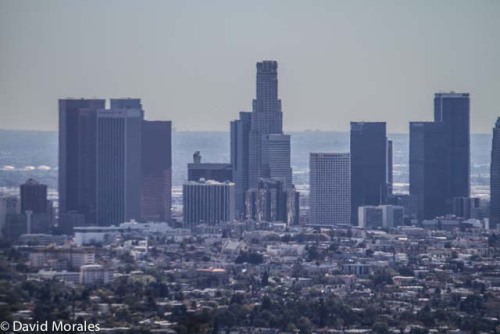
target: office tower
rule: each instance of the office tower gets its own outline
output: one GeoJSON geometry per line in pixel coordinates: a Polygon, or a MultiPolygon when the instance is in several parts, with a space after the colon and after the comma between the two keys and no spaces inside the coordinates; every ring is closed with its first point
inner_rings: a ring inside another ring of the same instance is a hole
{"type": "Polygon", "coordinates": [[[245,193],[249,188],[248,184],[249,178],[249,138],[251,123],[251,112],[240,112],[240,119],[231,122],[230,127],[230,134],[231,150],[230,154],[231,158],[231,163],[233,171],[233,180],[235,184],[235,208],[237,217],[242,217],[245,213],[245,193]]]}
{"type": "Polygon", "coordinates": [[[66,233],[72,233],[72,227],[80,224],[108,226],[132,219],[140,220],[144,209],[144,219],[169,219],[171,197],[171,122],[143,122],[144,113],[140,99],[110,99],[110,108],[105,110],[105,100],[68,99],[59,101],[59,149],[60,229],[66,233]]]}
{"type": "Polygon", "coordinates": [[[24,215],[26,223],[26,229],[23,233],[31,234],[32,233],[50,233],[53,225],[52,204],[47,198],[47,186],[38,182],[31,178],[20,186],[21,202],[21,214],[24,215]]]}
{"type": "MultiPolygon", "coordinates": [[[[96,121],[97,109],[105,109],[105,99],[60,99],[59,104],[59,168],[58,172],[59,178],[58,184],[59,190],[59,213],[60,217],[83,215],[86,224],[95,224],[96,220],[96,164],[97,144],[96,121]]],[[[66,221],[60,218],[60,227],[65,229],[66,221]]],[[[68,227],[67,232],[72,230],[68,227]]]]}
{"type": "Polygon", "coordinates": [[[387,196],[392,196],[393,190],[393,141],[388,139],[387,144],[387,196]]]}
{"type": "Polygon", "coordinates": [[[229,181],[232,182],[233,180],[233,174],[232,165],[227,163],[202,163],[201,161],[202,157],[199,151],[196,151],[193,155],[193,163],[188,163],[188,181],[199,181],[200,179],[209,180],[213,180],[221,182],[229,181]]]}
{"type": "Polygon", "coordinates": [[[13,196],[7,196],[5,197],[0,197],[0,236],[6,236],[6,224],[9,219],[9,216],[14,215],[19,215],[20,211],[20,202],[18,198],[13,196]]]}
{"type": "Polygon", "coordinates": [[[310,213],[309,224],[317,226],[332,226],[340,224],[350,224],[351,220],[351,198],[350,153],[310,153],[310,213]]]}
{"type": "Polygon", "coordinates": [[[257,63],[256,91],[256,98],[253,102],[253,110],[250,121],[249,146],[249,177],[248,188],[256,188],[260,178],[279,178],[283,180],[286,189],[290,189],[292,185],[292,172],[290,164],[290,137],[283,134],[282,127],[282,121],[281,100],[278,99],[278,87],[277,70],[278,66],[276,61],[265,61],[257,63]],[[274,154],[279,152],[279,156],[274,158],[274,154]]]}
{"type": "Polygon", "coordinates": [[[262,136],[261,141],[262,154],[261,157],[261,174],[267,178],[279,179],[283,181],[284,189],[292,189],[292,183],[291,155],[290,135],[278,134],[270,134],[262,136]]]}
{"type": "Polygon", "coordinates": [[[436,93],[434,99],[434,122],[416,122],[410,123],[410,194],[416,202],[416,211],[417,219],[432,219],[438,216],[452,213],[454,198],[470,196],[470,136],[469,132],[470,102],[469,93],[450,93],[436,93]]]}
{"type": "Polygon", "coordinates": [[[282,114],[281,101],[278,97],[278,86],[277,71],[278,65],[276,61],[263,61],[257,63],[256,88],[256,97],[253,101],[253,112],[240,112],[240,119],[231,122],[231,162],[233,170],[233,179],[236,184],[236,209],[238,217],[245,216],[245,194],[248,189],[256,189],[260,178],[270,178],[282,180],[286,190],[292,189],[292,173],[290,161],[290,136],[283,134],[282,126],[282,114]]]}
{"type": "Polygon", "coordinates": [[[446,201],[447,199],[446,207],[447,213],[451,212],[452,202],[454,197],[470,197],[470,124],[470,102],[469,93],[452,93],[436,93],[434,99],[434,121],[446,124],[447,126],[446,130],[448,137],[448,146],[445,157],[446,161],[446,201]]]}
{"type": "Polygon", "coordinates": [[[386,122],[351,122],[350,141],[351,165],[351,217],[353,224],[357,224],[358,206],[377,205],[385,203],[388,192],[388,168],[386,126],[386,122]]]}
{"type": "Polygon", "coordinates": [[[205,181],[189,181],[183,185],[183,216],[186,227],[193,227],[199,224],[207,224],[212,225],[221,223],[231,221],[235,218],[234,205],[234,183],[226,182],[223,183],[206,179],[205,181]]]}
{"type": "Polygon", "coordinates": [[[447,184],[447,166],[446,153],[448,149],[447,134],[446,124],[433,122],[410,122],[410,164],[409,168],[410,180],[410,196],[414,199],[416,207],[416,216],[418,220],[427,219],[432,219],[446,214],[447,184]]]}
{"type": "Polygon", "coordinates": [[[30,177],[25,183],[20,186],[21,204],[21,213],[24,213],[29,210],[34,214],[45,213],[49,213],[48,207],[47,192],[47,186],[38,182],[30,177]]]}
{"type": "Polygon", "coordinates": [[[117,225],[131,219],[139,220],[141,216],[141,183],[142,175],[141,171],[142,125],[144,113],[139,99],[111,99],[111,110],[97,110],[97,217],[96,224],[102,226],[117,225]]]}
{"type": "Polygon", "coordinates": [[[490,229],[497,229],[500,225],[500,116],[496,122],[494,129],[493,127],[492,149],[491,154],[490,177],[490,229]]]}
{"type": "Polygon", "coordinates": [[[143,220],[156,221],[170,221],[172,177],[172,156],[171,125],[171,121],[143,121],[142,126],[142,180],[141,203],[141,215],[143,220]]]}
{"type": "Polygon", "coordinates": [[[273,222],[278,221],[287,223],[287,225],[298,225],[299,221],[299,193],[293,188],[289,190],[284,189],[284,184],[283,180],[277,179],[260,179],[257,188],[249,189],[246,193],[246,218],[252,220],[260,222],[264,221],[269,222],[273,222]]]}

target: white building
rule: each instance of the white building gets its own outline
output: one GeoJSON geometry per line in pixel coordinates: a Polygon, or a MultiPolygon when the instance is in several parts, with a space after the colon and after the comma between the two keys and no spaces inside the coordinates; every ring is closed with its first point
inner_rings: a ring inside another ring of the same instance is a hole
{"type": "Polygon", "coordinates": [[[32,250],[29,254],[29,264],[30,268],[40,268],[47,267],[55,270],[74,269],[78,269],[83,265],[95,263],[95,251],[89,248],[57,247],[59,248],[50,247],[32,250]]]}
{"type": "Polygon", "coordinates": [[[342,224],[350,224],[351,206],[350,159],[350,153],[310,153],[310,198],[309,196],[310,207],[309,224],[319,226],[332,226],[342,224]]]}
{"type": "Polygon", "coordinates": [[[75,237],[74,241],[78,245],[104,244],[112,242],[117,236],[131,234],[137,234],[141,236],[154,235],[160,235],[164,236],[168,239],[172,239],[175,241],[180,241],[191,236],[191,232],[186,229],[178,229],[170,227],[166,222],[155,222],[139,223],[133,220],[132,221],[123,223],[118,226],[83,226],[74,228],[75,237]]]}
{"type": "Polygon", "coordinates": [[[234,183],[228,182],[219,182],[211,180],[205,180],[201,179],[200,181],[189,181],[183,185],[183,214],[184,222],[187,227],[192,227],[198,224],[205,224],[214,225],[219,223],[232,221],[235,217],[235,187],[234,183]]]}
{"type": "Polygon", "coordinates": [[[106,268],[101,265],[95,264],[90,265],[85,265],[81,266],[80,271],[80,283],[85,285],[102,284],[106,284],[112,281],[112,273],[106,268]]]}

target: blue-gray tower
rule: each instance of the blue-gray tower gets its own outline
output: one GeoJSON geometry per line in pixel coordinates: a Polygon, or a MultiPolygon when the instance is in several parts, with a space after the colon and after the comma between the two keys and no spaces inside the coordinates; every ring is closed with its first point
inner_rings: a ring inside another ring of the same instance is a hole
{"type": "Polygon", "coordinates": [[[278,65],[276,61],[263,61],[257,63],[256,88],[256,97],[253,101],[253,112],[240,112],[240,119],[235,121],[231,122],[231,162],[233,166],[233,175],[236,186],[235,192],[236,198],[236,215],[243,215],[245,208],[245,193],[248,189],[257,188],[260,178],[282,179],[285,189],[292,189],[292,173],[290,157],[290,136],[283,134],[281,101],[278,97],[278,80],[277,73],[278,65]]]}
{"type": "Polygon", "coordinates": [[[490,228],[495,229],[500,225],[500,116],[496,122],[494,129],[493,127],[492,149],[491,154],[490,177],[490,228]]]}

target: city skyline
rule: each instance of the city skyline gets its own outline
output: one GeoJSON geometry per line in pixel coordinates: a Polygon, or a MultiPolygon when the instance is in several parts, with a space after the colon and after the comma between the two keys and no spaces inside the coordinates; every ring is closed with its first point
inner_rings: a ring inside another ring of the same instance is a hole
{"type": "Polygon", "coordinates": [[[239,79],[251,76],[254,67],[247,65],[262,59],[277,59],[281,67],[283,111],[286,115],[284,125],[286,132],[311,129],[347,131],[350,121],[388,121],[388,133],[408,133],[408,121],[431,120],[429,113],[432,109],[430,98],[436,91],[465,91],[471,93],[471,133],[488,133],[496,118],[495,97],[500,85],[497,73],[500,51],[493,32],[500,30],[500,24],[496,18],[500,10],[500,3],[492,1],[470,2],[461,1],[415,2],[402,5],[392,1],[380,1],[375,5],[365,2],[319,2],[312,6],[297,2],[270,2],[260,4],[221,2],[209,5],[195,1],[183,3],[150,2],[146,5],[131,0],[113,8],[113,2],[66,2],[50,1],[38,3],[0,1],[0,42],[2,46],[0,90],[2,128],[56,130],[58,117],[53,112],[56,100],[68,96],[130,96],[142,98],[153,119],[172,120],[176,130],[227,131],[227,124],[238,110],[250,110],[251,82],[239,79]],[[91,26],[87,25],[87,16],[97,23],[91,26]]]}
{"type": "Polygon", "coordinates": [[[259,0],[251,1],[79,0],[0,0],[0,315],[1,332],[224,333],[408,333],[500,333],[500,120],[496,97],[500,87],[499,0],[377,0],[259,0]]]}

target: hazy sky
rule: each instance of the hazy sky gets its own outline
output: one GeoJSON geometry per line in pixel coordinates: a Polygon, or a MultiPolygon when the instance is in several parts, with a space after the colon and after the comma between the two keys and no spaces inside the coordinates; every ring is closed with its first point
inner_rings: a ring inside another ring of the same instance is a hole
{"type": "Polygon", "coordinates": [[[279,90],[283,105],[285,131],[311,129],[349,131],[349,121],[387,121],[389,132],[408,132],[408,121],[432,120],[432,98],[435,91],[471,92],[471,131],[489,133],[500,110],[500,0],[360,1],[185,1],[44,1],[0,0],[0,128],[57,130],[57,99],[65,97],[141,97],[148,119],[172,120],[176,130],[229,130],[229,120],[237,119],[239,111],[251,110],[251,102],[255,95],[255,62],[262,60],[277,60],[279,64],[279,90]]]}

